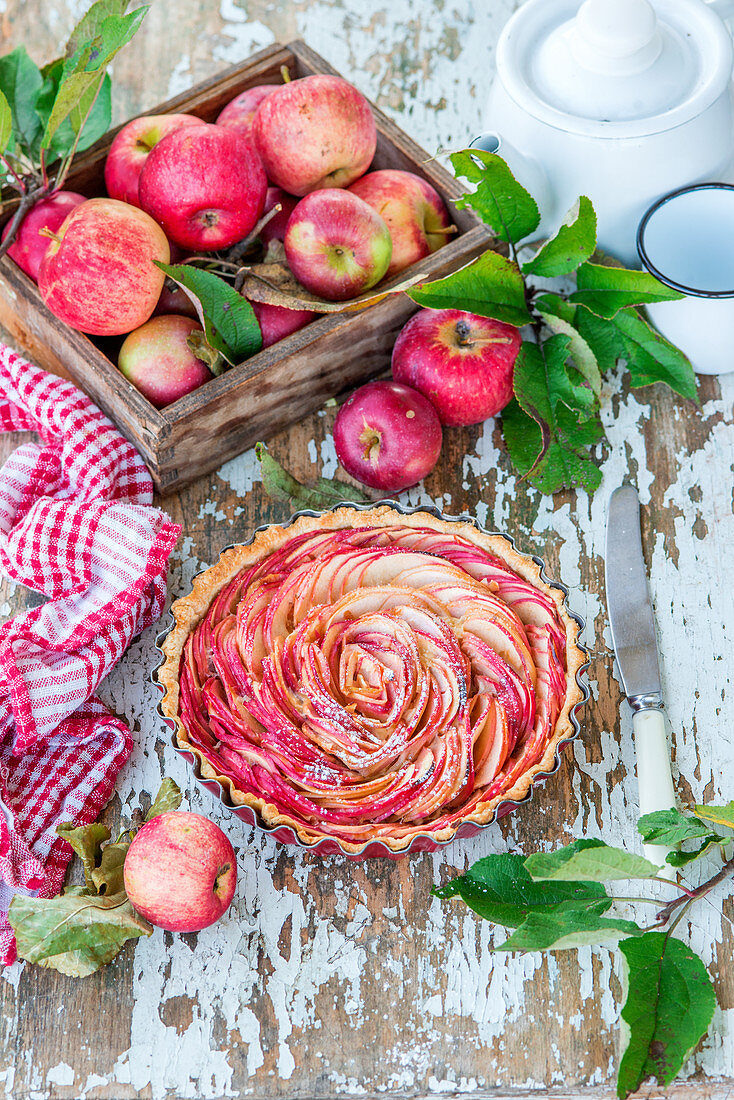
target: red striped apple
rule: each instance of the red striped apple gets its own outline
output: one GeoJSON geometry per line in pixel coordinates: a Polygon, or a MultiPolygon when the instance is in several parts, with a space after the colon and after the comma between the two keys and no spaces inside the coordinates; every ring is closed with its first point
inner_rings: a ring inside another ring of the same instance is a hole
{"type": "Polygon", "coordinates": [[[431,401],[444,425],[468,425],[478,423],[499,413],[512,399],[514,365],[521,343],[519,331],[513,326],[463,311],[422,309],[407,322],[395,342],[392,358],[392,372],[394,380],[415,387],[431,401]]]}
{"type": "Polygon", "coordinates": [[[140,176],[139,194],[142,207],[159,222],[172,241],[183,248],[201,251],[210,251],[226,248],[246,237],[261,216],[266,196],[267,180],[260,160],[252,145],[234,130],[223,126],[206,124],[174,131],[162,139],[149,154],[140,176]]]}
{"type": "Polygon", "coordinates": [[[449,215],[441,196],[426,180],[411,172],[386,169],[367,173],[350,186],[350,191],[368,203],[386,222],[392,238],[392,259],[386,275],[395,274],[440,248],[448,239],[451,228],[449,215]]]}
{"type": "Polygon", "coordinates": [[[331,188],[314,192],[298,203],[289,220],[284,243],[287,261],[295,277],[311,292],[326,299],[339,301],[353,298],[377,284],[384,276],[390,262],[392,245],[389,231],[384,221],[367,203],[345,190],[331,188]]]}
{"type": "Polygon", "coordinates": [[[204,816],[184,811],[169,811],[153,818],[134,836],[124,862],[124,885],[130,902],[141,915],[156,926],[175,932],[198,931],[212,924],[222,916],[232,900],[237,880],[236,857],[230,841],[216,824],[204,816]]]}
{"type": "Polygon", "coordinates": [[[251,130],[253,118],[259,104],[276,89],[277,85],[260,85],[247,89],[234,98],[225,106],[216,119],[215,124],[235,128],[249,138],[251,130]]]}
{"type": "Polygon", "coordinates": [[[376,145],[376,127],[371,107],[363,95],[351,84],[339,77],[326,74],[317,74],[292,81],[279,87],[260,104],[253,119],[252,133],[269,179],[288,193],[301,196],[320,188],[347,187],[366,171],[374,156],[376,145]]]}
{"type": "MultiPolygon", "coordinates": [[[[40,234],[40,230],[47,229],[56,232],[63,223],[70,212],[77,206],[86,201],[85,195],[70,191],[56,191],[35,203],[22,220],[14,240],[7,253],[22,270],[32,279],[37,282],[41,263],[50,245],[50,238],[40,234]]],[[[6,240],[11,222],[9,221],[3,229],[2,240],[6,240]]]]}
{"type": "Polygon", "coordinates": [[[157,408],[162,408],[197,388],[212,378],[210,370],[189,348],[187,341],[190,333],[202,331],[201,325],[194,318],[178,315],[161,315],[152,318],[127,336],[119,352],[118,365],[122,374],[157,408]]]}
{"type": "Polygon", "coordinates": [[[133,206],[109,198],[93,198],[74,208],[51,240],[41,265],[39,275],[39,289],[45,303],[56,316],[74,328],[86,333],[98,335],[115,335],[127,333],[140,326],[151,316],[163,288],[164,274],[153,261],[168,263],[170,257],[168,241],[160,226],[145,212],[133,206]]]}
{"type": "Polygon", "coordinates": [[[316,316],[315,312],[304,310],[294,310],[279,306],[254,301],[250,303],[254,311],[262,333],[263,347],[268,347],[272,345],[304,327],[316,316]]]}
{"type": "Polygon", "coordinates": [[[150,152],[165,135],[186,126],[204,125],[202,120],[192,115],[179,113],[167,115],[152,115],[134,119],[120,130],[113,141],[106,159],[104,173],[106,190],[109,196],[139,207],[139,178],[150,152]]]}

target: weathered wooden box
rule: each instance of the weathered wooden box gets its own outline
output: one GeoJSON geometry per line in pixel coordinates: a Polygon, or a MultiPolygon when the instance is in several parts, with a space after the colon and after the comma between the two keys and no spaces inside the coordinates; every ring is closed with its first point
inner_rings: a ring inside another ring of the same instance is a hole
{"type": "MultiPolygon", "coordinates": [[[[321,406],[325,400],[387,367],[395,334],[416,307],[405,294],[393,294],[358,312],[326,315],[165,408],[157,411],[118,371],[115,358],[122,339],[90,339],[57,320],[45,306],[34,283],[7,256],[0,261],[0,323],[10,331],[16,343],[47,369],[71,377],[116,423],[143,455],[159,491],[168,493],[321,406]]],[[[373,167],[407,169],[425,177],[445,198],[459,231],[442,249],[420,263],[420,269],[433,279],[458,268],[487,248],[492,236],[469,210],[456,210],[450,203],[462,192],[456,181],[375,107],[378,141],[373,167]]],[[[335,70],[301,42],[261,50],[248,61],[147,112],[188,112],[212,122],[226,103],[247,87],[264,83],[280,83],[283,65],[295,77],[335,70]]],[[[103,172],[105,158],[116,130],[111,132],[78,158],[65,186],[91,196],[104,193],[103,172]]]]}

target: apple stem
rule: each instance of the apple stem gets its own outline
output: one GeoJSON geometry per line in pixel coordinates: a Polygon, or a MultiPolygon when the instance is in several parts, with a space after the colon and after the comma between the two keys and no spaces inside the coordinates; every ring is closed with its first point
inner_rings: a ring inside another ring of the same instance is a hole
{"type": "Polygon", "coordinates": [[[379,460],[381,445],[381,433],[376,429],[367,424],[366,420],[363,418],[364,429],[359,437],[359,441],[363,448],[363,457],[368,460],[373,468],[376,468],[379,460]]]}
{"type": "Polygon", "coordinates": [[[284,84],[291,83],[292,79],[289,69],[286,65],[282,65],[280,69],[281,76],[284,84]]]}
{"type": "Polygon", "coordinates": [[[456,322],[455,328],[456,340],[457,346],[461,348],[478,347],[482,347],[492,344],[507,344],[511,342],[510,337],[482,337],[476,336],[472,337],[471,332],[471,325],[463,318],[456,322]]]}
{"type": "Polygon", "coordinates": [[[46,237],[56,242],[57,244],[61,245],[62,239],[55,232],[51,230],[47,227],[43,227],[38,230],[38,234],[44,237],[46,237]]]}
{"type": "Polygon", "coordinates": [[[442,227],[438,229],[432,229],[427,231],[429,236],[440,235],[452,235],[458,233],[458,226],[452,224],[447,227],[442,227]]]}
{"type": "Polygon", "coordinates": [[[248,249],[250,245],[259,235],[265,225],[278,213],[282,211],[282,204],[276,203],[257,223],[248,235],[244,239],[233,246],[227,254],[229,262],[234,262],[238,261],[248,249]]]}

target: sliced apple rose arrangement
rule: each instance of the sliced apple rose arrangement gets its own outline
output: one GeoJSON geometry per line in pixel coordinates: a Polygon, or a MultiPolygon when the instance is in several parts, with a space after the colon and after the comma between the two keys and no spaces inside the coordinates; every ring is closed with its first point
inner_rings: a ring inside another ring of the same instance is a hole
{"type": "Polygon", "coordinates": [[[483,534],[472,524],[439,519],[429,513],[403,514],[384,506],[362,512],[344,507],[316,518],[301,516],[290,527],[267,527],[250,545],[231,548],[194,582],[193,593],[173,604],[174,627],[165,640],[158,680],[164,689],[163,714],[175,723],[178,745],[197,755],[204,778],[219,780],[235,804],[252,807],[266,827],[288,826],[308,846],[330,839],[351,855],[377,840],[394,853],[404,852],[418,835],[439,843],[493,820],[498,805],[525,797],[536,773],[553,769],[557,745],[572,733],[571,713],[582,696],[575,675],[586,659],[577,642],[578,624],[567,613],[560,590],[546,583],[533,559],[517,553],[505,537],[483,534]]]}

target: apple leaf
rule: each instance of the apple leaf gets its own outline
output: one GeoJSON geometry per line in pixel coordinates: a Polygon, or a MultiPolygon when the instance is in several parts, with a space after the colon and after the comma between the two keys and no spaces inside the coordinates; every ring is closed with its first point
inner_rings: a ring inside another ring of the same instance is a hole
{"type": "Polygon", "coordinates": [[[261,464],[261,472],[264,489],[272,499],[303,509],[323,510],[344,502],[357,503],[370,503],[371,499],[359,489],[337,479],[318,478],[312,486],[306,486],[291,475],[267,450],[264,444],[260,442],[255,447],[256,455],[261,464]]]}
{"type": "Polygon", "coordinates": [[[563,907],[553,912],[531,912],[523,924],[510,935],[507,940],[492,950],[497,951],[518,951],[527,952],[547,950],[562,950],[606,942],[630,936],[640,936],[644,933],[635,922],[613,917],[604,917],[598,910],[563,907]]]}
{"type": "Polygon", "coordinates": [[[687,840],[698,839],[708,835],[710,831],[707,825],[698,818],[685,816],[678,809],[667,809],[646,814],[640,817],[637,826],[645,844],[658,844],[662,846],[672,846],[687,840]]]}
{"type": "Polygon", "coordinates": [[[158,267],[184,290],[195,305],[209,345],[219,352],[230,365],[235,365],[257,353],[262,348],[262,334],[251,304],[222,278],[214,273],[188,264],[171,265],[155,261],[158,267]]]}
{"type": "Polygon", "coordinates": [[[518,267],[514,262],[494,251],[488,250],[464,267],[443,278],[408,290],[408,296],[420,305],[435,309],[458,309],[494,319],[520,327],[532,321],[525,298],[524,283],[518,267]]]}
{"type": "Polygon", "coordinates": [[[110,829],[105,825],[98,822],[78,827],[74,827],[71,823],[66,822],[57,826],[56,832],[67,841],[82,861],[85,880],[88,889],[94,889],[93,872],[101,857],[102,851],[102,844],[110,838],[110,829]]]}
{"type": "Polygon", "coordinates": [[[713,984],[702,961],[687,945],[663,932],[650,931],[637,938],[625,940],[620,946],[625,962],[626,999],[621,1013],[624,1047],[619,1069],[617,1092],[621,1100],[638,1090],[644,1080],[654,1076],[662,1087],[668,1086],[676,1076],[689,1055],[706,1033],[713,1017],[716,1002],[713,984]]]}
{"type": "Polygon", "coordinates": [[[0,153],[4,152],[8,145],[13,131],[12,114],[9,104],[4,94],[0,91],[0,153]]]}
{"type": "Polygon", "coordinates": [[[407,278],[402,274],[382,282],[376,287],[355,298],[342,301],[325,300],[313,294],[297,281],[281,257],[282,249],[279,242],[270,242],[276,246],[268,255],[266,263],[243,266],[242,270],[245,275],[241,293],[248,300],[295,310],[309,310],[313,312],[326,314],[358,311],[381,300],[389,295],[408,290],[426,277],[425,273],[417,272],[407,278]]]}
{"type": "Polygon", "coordinates": [[[96,0],[83,15],[72,30],[65,48],[65,58],[71,58],[82,50],[85,44],[95,39],[101,34],[104,22],[110,16],[122,17],[128,9],[130,0],[96,0]]]}
{"type": "Polygon", "coordinates": [[[711,822],[715,825],[722,826],[730,829],[734,829],[734,800],[723,806],[710,805],[697,805],[693,807],[698,817],[711,822]]]}
{"type": "Polygon", "coordinates": [[[569,296],[569,301],[580,303],[599,317],[611,319],[624,307],[643,305],[648,303],[679,300],[683,295],[662,283],[649,273],[600,264],[585,262],[577,270],[577,290],[569,296]]]}
{"type": "Polygon", "coordinates": [[[545,242],[531,259],[522,265],[523,273],[545,278],[554,278],[572,273],[593,254],[596,244],[597,221],[592,202],[585,196],[581,196],[568,214],[554,237],[545,242]]]}
{"type": "Polygon", "coordinates": [[[525,857],[517,854],[504,853],[484,857],[472,865],[466,872],[442,886],[432,890],[433,895],[442,899],[460,898],[478,915],[491,922],[511,927],[517,927],[523,924],[531,913],[555,912],[568,906],[578,912],[589,909],[602,914],[613,904],[602,884],[593,882],[535,882],[525,866],[525,857]]]}
{"type": "Polygon", "coordinates": [[[176,810],[181,806],[182,796],[180,789],[173,779],[165,776],[157,794],[143,820],[147,822],[164,813],[176,810]]]}
{"type": "Polygon", "coordinates": [[[10,109],[11,114],[13,142],[18,145],[23,152],[29,153],[42,130],[42,123],[34,107],[36,97],[43,83],[43,78],[38,67],[29,56],[24,46],[20,46],[5,56],[0,57],[0,89],[10,109]]]}
{"type": "Polygon", "coordinates": [[[123,870],[125,857],[130,846],[130,841],[118,841],[112,844],[108,844],[102,851],[99,863],[91,872],[91,880],[97,894],[108,896],[117,894],[124,890],[123,870]]]}
{"type": "Polygon", "coordinates": [[[553,333],[566,335],[569,340],[569,354],[573,361],[575,367],[587,382],[594,396],[598,398],[601,390],[602,378],[596,356],[590,345],[583,337],[575,326],[577,308],[557,295],[547,293],[536,300],[535,307],[546,325],[553,333]]]}
{"type": "Polygon", "coordinates": [[[594,839],[580,839],[565,847],[550,853],[536,853],[526,858],[525,865],[533,879],[576,881],[607,881],[627,879],[656,879],[660,868],[643,857],[618,848],[608,846],[603,841],[594,839]]]}
{"type": "Polygon", "coordinates": [[[65,975],[81,977],[89,975],[111,960],[127,940],[152,933],[152,926],[135,912],[124,892],[108,896],[91,896],[68,892],[58,897],[50,899],[28,897],[18,894],[11,901],[7,917],[16,937],[18,955],[30,962],[55,969],[65,975]]]}
{"type": "Polygon", "coordinates": [[[496,154],[476,149],[467,149],[453,153],[450,158],[456,175],[479,185],[474,191],[466,194],[455,203],[458,208],[470,207],[492,230],[497,237],[506,242],[518,243],[536,230],[540,222],[540,215],[536,202],[526,189],[517,181],[504,159],[496,154]]]}
{"type": "MultiPolygon", "coordinates": [[[[76,147],[80,152],[89,147],[108,131],[111,120],[111,81],[109,74],[105,74],[98,93],[81,132],[76,147]]],[[[43,124],[36,146],[32,152],[37,157],[40,152],[40,138],[50,116],[57,93],[63,70],[63,59],[58,59],[44,69],[44,81],[36,100],[36,109],[43,124]]],[[[75,134],[71,116],[60,125],[46,151],[46,163],[50,164],[70,151],[74,145],[75,134]]]]}

